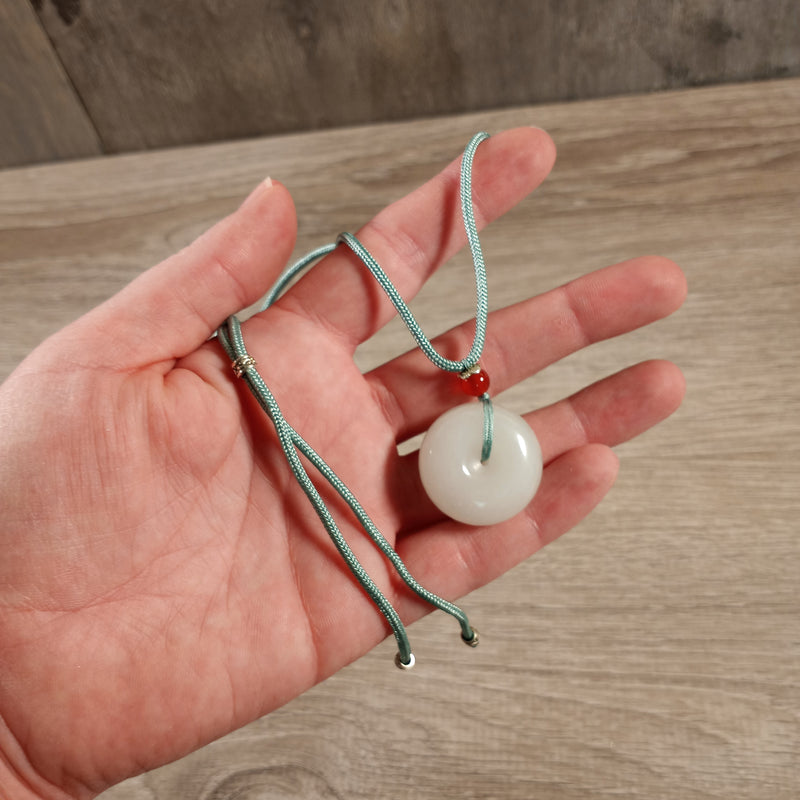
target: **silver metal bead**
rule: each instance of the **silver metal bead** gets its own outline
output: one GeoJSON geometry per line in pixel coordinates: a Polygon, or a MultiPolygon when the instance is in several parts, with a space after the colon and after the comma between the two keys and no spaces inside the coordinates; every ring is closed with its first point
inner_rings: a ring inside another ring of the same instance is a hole
{"type": "Polygon", "coordinates": [[[256,361],[250,354],[244,354],[244,355],[237,357],[231,364],[234,374],[237,378],[241,378],[244,373],[251,367],[256,366],[256,361]]]}
{"type": "Polygon", "coordinates": [[[402,662],[401,657],[399,651],[395,657],[395,665],[400,669],[405,670],[409,670],[413,668],[415,664],[415,658],[412,652],[410,655],[410,659],[408,663],[402,662]]]}
{"type": "Polygon", "coordinates": [[[475,363],[475,364],[471,366],[466,368],[458,373],[459,377],[463,380],[465,380],[475,373],[480,372],[481,368],[479,363],[475,363]]]}
{"type": "Polygon", "coordinates": [[[474,648],[478,646],[479,642],[479,634],[476,628],[472,628],[472,638],[468,639],[462,635],[462,641],[469,646],[474,648]]]}

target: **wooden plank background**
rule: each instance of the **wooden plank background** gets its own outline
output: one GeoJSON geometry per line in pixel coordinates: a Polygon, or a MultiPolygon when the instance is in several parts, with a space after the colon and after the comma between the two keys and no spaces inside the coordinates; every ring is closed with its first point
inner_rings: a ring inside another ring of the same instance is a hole
{"type": "Polygon", "coordinates": [[[496,0],[233,0],[102,0],[0,0],[0,81],[6,88],[0,107],[0,167],[102,152],[112,153],[563,100],[582,99],[696,85],[800,75],[800,4],[795,0],[605,0],[496,0]],[[32,29],[32,8],[36,8],[42,31],[32,29]],[[33,56],[49,38],[53,52],[33,56]],[[3,52],[3,42],[16,44],[3,52]]]}
{"type": "Polygon", "coordinates": [[[0,0],[0,168],[26,163],[93,156],[103,153],[100,141],[91,121],[28,0],[0,0]]]}
{"type": "MultiPolygon", "coordinates": [[[[454,158],[474,131],[534,123],[550,130],[560,150],[555,172],[538,192],[485,232],[492,306],[499,307],[603,265],[650,251],[678,260],[689,278],[690,298],[680,313],[633,335],[591,347],[504,394],[503,403],[518,410],[548,402],[643,357],[669,357],[681,365],[689,381],[686,403],[673,419],[620,449],[621,476],[605,503],[576,530],[463,603],[483,635],[476,651],[462,647],[449,619],[436,614],[410,628],[419,665],[409,674],[394,669],[391,641],[285,707],[181,761],[111,789],[103,800],[237,800],[418,797],[523,800],[713,800],[795,800],[800,794],[800,467],[798,352],[800,348],[800,79],[445,117],[0,172],[0,369],[4,375],[37,341],[114,291],[146,266],[177,249],[236,204],[266,172],[286,182],[298,202],[301,252],[362,221],[454,158]]],[[[428,331],[445,328],[469,315],[470,260],[459,257],[434,278],[413,307],[428,331]]],[[[406,331],[393,323],[359,353],[365,367],[408,347],[406,331]]]]}

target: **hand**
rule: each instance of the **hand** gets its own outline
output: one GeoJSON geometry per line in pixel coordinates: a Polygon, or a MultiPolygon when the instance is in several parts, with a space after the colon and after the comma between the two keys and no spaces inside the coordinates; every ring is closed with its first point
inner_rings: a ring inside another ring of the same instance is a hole
{"type": "MultiPolygon", "coordinates": [[[[42,344],[0,388],[0,787],[2,796],[87,797],[128,776],[164,764],[277,707],[363,654],[389,633],[385,622],[342,563],[287,467],[271,425],[210,335],[228,314],[255,301],[273,283],[293,249],[295,222],[291,199],[281,184],[264,182],[237,211],[178,254],[145,273],[117,295],[42,344]]],[[[598,503],[614,481],[617,463],[609,447],[636,435],[670,414],[682,400],[683,380],[675,366],[662,362],[641,363],[527,417],[542,443],[546,466],[541,489],[526,512],[490,529],[469,528],[442,518],[421,490],[414,455],[398,457],[395,444],[423,430],[455,401],[440,373],[416,349],[363,376],[353,363],[354,348],[390,319],[394,311],[362,265],[341,247],[317,266],[268,311],[244,324],[246,342],[288,419],[345,480],[423,586],[454,599],[496,577],[572,527],[598,503]]],[[[592,341],[621,334],[670,313],[682,303],[686,287],[679,269],[664,259],[644,257],[610,267],[491,315],[483,361],[496,393],[592,341]]],[[[427,184],[383,211],[358,234],[408,299],[465,240],[458,209],[458,162],[427,184]]],[[[474,169],[475,210],[481,226],[513,206],[542,181],[555,160],[553,144],[540,130],[520,129],[495,136],[478,149],[474,169]]],[[[358,556],[407,622],[428,611],[397,579],[335,497],[330,505],[358,556]]],[[[459,358],[470,348],[473,326],[468,322],[434,342],[440,351],[459,358]]]]}

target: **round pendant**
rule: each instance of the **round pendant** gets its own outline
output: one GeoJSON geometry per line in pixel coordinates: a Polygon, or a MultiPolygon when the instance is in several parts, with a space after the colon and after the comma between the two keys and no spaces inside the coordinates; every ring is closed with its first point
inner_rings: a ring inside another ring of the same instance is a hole
{"type": "Polygon", "coordinates": [[[485,463],[481,463],[484,410],[480,403],[469,403],[450,409],[437,419],[424,437],[419,454],[419,466],[422,483],[430,499],[443,513],[460,522],[473,525],[491,525],[513,517],[528,505],[535,494],[541,479],[543,466],[541,448],[534,432],[521,416],[493,404],[493,441],[491,455],[485,463]]]}

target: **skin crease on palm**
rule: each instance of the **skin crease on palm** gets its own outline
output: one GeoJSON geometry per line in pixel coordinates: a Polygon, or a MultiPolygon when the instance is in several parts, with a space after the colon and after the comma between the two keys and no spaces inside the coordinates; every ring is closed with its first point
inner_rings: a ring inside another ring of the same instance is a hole
{"type": "MultiPolygon", "coordinates": [[[[295,214],[287,189],[265,180],[236,211],[188,247],[145,273],[112,298],[46,341],[23,362],[0,389],[0,797],[89,797],[124,778],[171,761],[278,707],[365,653],[389,634],[387,625],[344,566],[290,473],[269,422],[209,335],[230,313],[255,301],[272,284],[293,251],[295,214]]],[[[288,419],[344,479],[423,585],[452,600],[491,580],[573,527],[603,498],[615,479],[618,460],[609,448],[640,433],[675,411],[685,388],[678,368],[660,360],[635,365],[527,417],[542,445],[546,468],[532,505],[513,519],[489,528],[471,528],[443,518],[421,491],[415,455],[398,456],[395,444],[423,430],[454,401],[450,391],[432,389],[441,374],[416,349],[362,376],[352,360],[355,347],[391,318],[394,310],[354,256],[339,247],[266,312],[244,324],[245,339],[288,419]]],[[[687,291],[681,270],[664,258],[645,257],[610,266],[537,297],[491,314],[483,360],[495,394],[581,347],[650,323],[678,309],[687,291]]],[[[458,158],[441,175],[381,212],[358,233],[408,300],[465,240],[458,207],[458,158]]],[[[556,150],[544,131],[522,128],[494,135],[475,154],[473,185],[477,221],[481,227],[519,202],[547,176],[556,150]]],[[[338,500],[322,489],[350,544],[407,623],[429,611],[396,578],[338,500]]],[[[433,342],[449,358],[468,351],[474,327],[468,322],[433,342]]]]}

